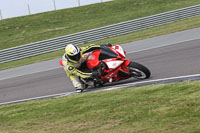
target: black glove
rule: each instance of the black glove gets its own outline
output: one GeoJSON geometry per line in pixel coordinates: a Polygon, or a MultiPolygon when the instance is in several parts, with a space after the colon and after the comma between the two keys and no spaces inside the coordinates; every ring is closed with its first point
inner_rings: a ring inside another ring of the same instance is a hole
{"type": "Polygon", "coordinates": [[[93,74],[91,74],[95,77],[93,79],[94,87],[99,87],[103,85],[104,83],[104,81],[99,77],[99,73],[97,72],[93,72],[93,74]]]}
{"type": "Polygon", "coordinates": [[[106,44],[101,45],[101,47],[112,47],[112,44],[108,43],[106,44]]]}
{"type": "Polygon", "coordinates": [[[108,47],[112,47],[112,44],[110,43],[104,44],[108,47]]]}
{"type": "Polygon", "coordinates": [[[92,72],[92,73],[91,77],[95,79],[99,79],[99,74],[100,76],[99,72],[96,71],[92,72]]]}
{"type": "Polygon", "coordinates": [[[101,75],[103,70],[103,69],[107,69],[107,68],[105,63],[101,61],[101,63],[97,69],[93,72],[92,73],[91,77],[98,80],[99,79],[100,79],[99,75],[101,75]]]}

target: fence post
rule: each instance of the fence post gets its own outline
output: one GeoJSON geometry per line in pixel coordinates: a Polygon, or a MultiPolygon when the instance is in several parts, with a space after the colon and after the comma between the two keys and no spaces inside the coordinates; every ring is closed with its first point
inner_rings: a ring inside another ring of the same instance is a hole
{"type": "Polygon", "coordinates": [[[2,20],[3,19],[1,9],[0,10],[0,20],[2,20]]]}
{"type": "Polygon", "coordinates": [[[31,15],[31,13],[29,4],[27,4],[28,11],[28,15],[31,15]]]}
{"type": "Polygon", "coordinates": [[[54,10],[56,10],[56,2],[57,1],[53,0],[54,6],[54,10]]]}
{"type": "Polygon", "coordinates": [[[101,3],[103,3],[103,0],[101,0],[101,3]]]}
{"type": "Polygon", "coordinates": [[[78,6],[80,6],[80,0],[78,0],[78,6]]]}

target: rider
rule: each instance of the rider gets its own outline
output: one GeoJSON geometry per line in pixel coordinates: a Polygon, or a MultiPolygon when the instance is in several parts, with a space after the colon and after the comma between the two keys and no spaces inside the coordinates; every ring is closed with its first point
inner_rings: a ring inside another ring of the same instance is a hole
{"type": "MultiPolygon", "coordinates": [[[[98,73],[94,72],[93,73],[89,72],[85,72],[81,71],[86,67],[85,61],[86,63],[86,59],[90,52],[100,49],[103,45],[99,45],[91,44],[88,46],[84,47],[80,47],[80,48],[72,44],[68,44],[65,49],[65,53],[62,58],[63,65],[67,75],[71,80],[74,87],[76,88],[77,92],[81,92],[86,86],[84,85],[82,81],[80,81],[79,77],[84,78],[82,79],[96,77],[98,76],[98,73]]],[[[107,47],[113,46],[109,43],[103,46],[109,46],[107,47]]]]}

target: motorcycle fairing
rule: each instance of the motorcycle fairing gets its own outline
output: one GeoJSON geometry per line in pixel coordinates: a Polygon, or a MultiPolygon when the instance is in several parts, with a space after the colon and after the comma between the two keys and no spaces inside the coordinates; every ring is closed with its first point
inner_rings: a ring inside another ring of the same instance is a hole
{"type": "Polygon", "coordinates": [[[112,47],[113,48],[117,51],[118,55],[119,54],[123,57],[125,58],[126,56],[125,57],[126,52],[124,51],[120,45],[117,45],[112,47]]]}
{"type": "Polygon", "coordinates": [[[117,58],[118,55],[113,51],[109,48],[107,47],[101,47],[101,50],[99,51],[101,51],[99,55],[99,60],[103,60],[113,58],[117,58]]]}
{"type": "Polygon", "coordinates": [[[115,69],[121,65],[124,61],[119,60],[115,60],[109,61],[105,60],[104,62],[105,62],[109,69],[115,69]]]}
{"type": "Polygon", "coordinates": [[[108,73],[107,74],[103,76],[101,74],[101,79],[105,82],[112,82],[120,80],[118,76],[118,72],[121,68],[122,67],[117,67],[119,68],[112,70],[114,71],[108,71],[108,73]]]}
{"type": "Polygon", "coordinates": [[[113,82],[125,79],[130,78],[129,71],[130,73],[129,69],[126,69],[127,66],[130,62],[130,60],[126,60],[122,61],[122,64],[121,64],[117,67],[114,69],[104,70],[103,73],[107,73],[105,75],[101,75],[101,79],[105,82],[113,82]],[[120,75],[124,74],[123,75],[123,76],[120,75]]]}
{"type": "Polygon", "coordinates": [[[106,64],[106,68],[104,68],[101,75],[100,76],[102,80],[106,83],[107,82],[112,82],[124,79],[130,78],[129,71],[130,73],[129,69],[125,68],[129,65],[130,61],[131,60],[126,60],[125,57],[126,52],[120,47],[122,46],[117,45],[116,46],[110,47],[104,47],[99,50],[95,51],[94,51],[88,56],[87,60],[87,64],[88,68],[93,69],[93,70],[99,66],[102,63],[106,64]],[[123,76],[119,76],[122,75],[123,73],[123,76]]]}
{"type": "Polygon", "coordinates": [[[101,62],[99,60],[99,56],[101,51],[99,50],[93,52],[91,52],[93,53],[89,55],[87,59],[87,64],[88,68],[92,69],[100,65],[101,62]]]}
{"type": "Polygon", "coordinates": [[[92,69],[99,66],[101,60],[111,59],[113,58],[117,58],[118,56],[115,52],[111,50],[113,48],[109,47],[111,48],[105,47],[101,47],[101,49],[93,52],[88,56],[87,61],[87,66],[91,69],[92,69]]]}
{"type": "MultiPolygon", "coordinates": [[[[92,69],[98,66],[99,65],[101,60],[114,59],[114,58],[116,59],[120,59],[120,61],[122,57],[122,60],[125,59],[125,53],[126,53],[122,48],[120,45],[115,45],[117,46],[109,47],[101,47],[101,49],[96,51],[92,52],[87,59],[87,64],[90,69],[92,69]]],[[[117,65],[112,65],[114,64],[110,63],[107,65],[111,67],[109,68],[116,68],[115,66],[117,65]]],[[[120,64],[118,63],[113,63],[116,64],[120,64]]]]}

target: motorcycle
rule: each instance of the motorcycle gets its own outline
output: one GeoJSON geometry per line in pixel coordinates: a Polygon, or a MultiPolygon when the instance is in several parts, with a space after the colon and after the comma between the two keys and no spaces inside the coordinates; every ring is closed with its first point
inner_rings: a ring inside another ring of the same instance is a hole
{"type": "Polygon", "coordinates": [[[91,52],[88,56],[86,60],[86,65],[87,71],[88,73],[88,69],[92,72],[97,72],[98,76],[97,77],[93,77],[89,79],[84,79],[80,78],[84,85],[85,83],[86,88],[90,85],[92,85],[88,83],[92,81],[93,82],[93,86],[98,87],[103,85],[106,83],[116,82],[116,81],[128,79],[132,77],[139,79],[145,79],[149,78],[151,74],[149,69],[146,67],[138,63],[131,61],[128,59],[126,59],[126,53],[120,45],[114,45],[116,46],[107,47],[105,46],[101,47],[101,49],[91,52]]]}

